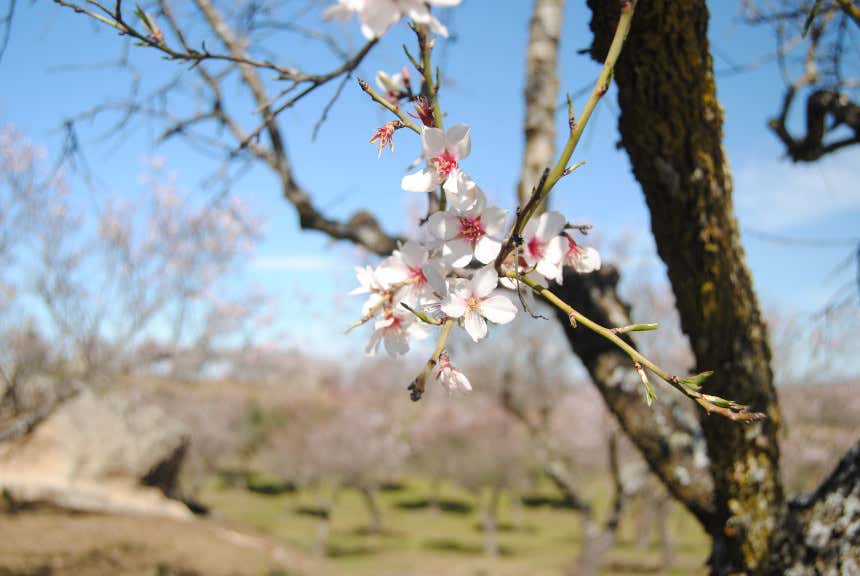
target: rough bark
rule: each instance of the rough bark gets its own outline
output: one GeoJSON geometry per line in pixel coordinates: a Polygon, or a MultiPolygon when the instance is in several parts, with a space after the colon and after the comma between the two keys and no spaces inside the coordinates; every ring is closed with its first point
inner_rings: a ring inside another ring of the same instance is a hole
{"type": "Polygon", "coordinates": [[[780,534],[781,538],[768,560],[768,573],[784,573],[793,576],[810,576],[822,574],[860,575],[860,442],[857,442],[846,454],[829,477],[812,494],[795,499],[789,505],[789,513],[780,534]]]}
{"type": "MultiPolygon", "coordinates": [[[[705,524],[713,539],[711,565],[714,573],[767,573],[771,550],[783,537],[786,508],[779,470],[778,430],[781,416],[773,381],[767,333],[740,241],[732,201],[732,180],[722,145],[722,111],[717,101],[707,30],[709,14],[703,0],[684,2],[653,0],[639,3],[631,34],[615,70],[621,111],[619,123],[622,144],[630,156],[634,174],[641,185],[651,213],[652,229],[661,258],[666,263],[685,333],[689,336],[699,370],[717,370],[707,385],[708,391],[738,401],[767,414],[769,419],[746,426],[700,413],[700,421],[706,437],[714,485],[714,517],[705,524]]],[[[588,0],[593,12],[592,29],[596,36],[591,55],[600,60],[608,47],[610,32],[618,13],[617,0],[588,0]]]]}
{"type": "Polygon", "coordinates": [[[525,142],[520,181],[518,185],[518,198],[522,206],[528,200],[543,171],[554,160],[556,133],[555,113],[559,89],[557,70],[559,40],[563,18],[564,0],[535,0],[530,23],[529,42],[526,55],[527,67],[525,91],[525,142]]]}

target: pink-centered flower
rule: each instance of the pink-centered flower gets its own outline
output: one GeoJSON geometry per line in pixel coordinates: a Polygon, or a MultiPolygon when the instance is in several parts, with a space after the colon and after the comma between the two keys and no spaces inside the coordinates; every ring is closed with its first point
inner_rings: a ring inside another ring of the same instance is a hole
{"type": "Polygon", "coordinates": [[[576,243],[571,236],[567,236],[567,250],[565,256],[564,263],[572,267],[579,274],[589,273],[600,269],[601,265],[601,258],[599,252],[591,246],[582,246],[576,243]]]}
{"type": "Polygon", "coordinates": [[[430,12],[428,5],[450,7],[458,5],[462,0],[339,0],[337,4],[331,6],[323,12],[323,18],[344,20],[349,18],[353,13],[358,13],[362,32],[367,39],[371,39],[379,37],[392,25],[406,15],[416,23],[427,25],[437,33],[443,36],[447,36],[447,29],[430,12]]]}
{"type": "Polygon", "coordinates": [[[399,306],[385,306],[380,317],[374,324],[371,339],[366,348],[366,353],[371,356],[375,354],[382,342],[387,353],[391,356],[402,355],[409,351],[409,339],[424,339],[428,333],[426,327],[410,312],[399,306]]]}
{"type": "Polygon", "coordinates": [[[458,369],[451,364],[449,354],[443,350],[440,354],[438,360],[435,377],[440,383],[445,388],[450,392],[460,391],[465,392],[471,391],[472,387],[467,377],[458,369]]]}
{"type": "Polygon", "coordinates": [[[401,184],[403,190],[417,192],[429,192],[434,191],[459,167],[459,162],[468,156],[471,150],[470,129],[466,124],[458,124],[451,127],[446,134],[438,128],[424,127],[421,136],[423,157],[427,159],[428,166],[420,171],[403,177],[401,184]]]}
{"type": "Polygon", "coordinates": [[[492,262],[500,252],[507,211],[494,206],[485,206],[487,200],[479,188],[474,187],[474,200],[463,201],[460,205],[471,205],[467,210],[457,210],[457,201],[452,202],[452,211],[436,212],[429,217],[427,227],[431,235],[442,242],[441,258],[455,268],[467,267],[473,257],[483,264],[492,262]]]}
{"type": "Polygon", "coordinates": [[[561,281],[562,272],[563,248],[565,244],[565,238],[560,236],[566,224],[566,218],[558,212],[551,211],[540,215],[537,219],[531,219],[526,225],[522,234],[523,241],[519,253],[529,267],[534,267],[539,274],[550,280],[561,281]]]}
{"type": "Polygon", "coordinates": [[[445,294],[445,279],[446,267],[437,259],[430,259],[428,250],[412,240],[404,243],[379,265],[376,273],[378,278],[388,286],[402,286],[393,300],[402,301],[411,306],[420,306],[430,302],[438,302],[438,298],[445,294]]]}
{"type": "Polygon", "coordinates": [[[462,318],[464,328],[472,339],[476,342],[485,337],[488,331],[486,320],[498,324],[504,324],[513,320],[517,312],[517,308],[506,296],[492,295],[498,284],[498,276],[493,266],[487,266],[476,271],[471,280],[459,279],[452,280],[448,293],[441,306],[441,310],[448,316],[452,318],[462,318]]]}

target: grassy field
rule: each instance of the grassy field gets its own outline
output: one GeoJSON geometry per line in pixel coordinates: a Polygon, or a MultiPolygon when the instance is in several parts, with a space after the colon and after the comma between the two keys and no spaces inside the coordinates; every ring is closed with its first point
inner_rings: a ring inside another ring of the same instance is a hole
{"type": "MultiPolygon", "coordinates": [[[[344,489],[337,494],[325,558],[313,554],[321,519],[311,513],[318,504],[319,493],[303,492],[266,495],[215,483],[203,498],[212,508],[212,517],[203,521],[177,522],[169,520],[34,512],[0,516],[0,576],[88,576],[118,574],[172,576],[270,575],[292,576],[301,574],[377,576],[430,575],[561,575],[577,555],[581,540],[579,519],[574,513],[549,507],[526,507],[514,498],[505,498],[501,506],[498,559],[484,556],[480,514],[472,495],[448,488],[441,492],[442,511],[423,506],[429,494],[428,483],[414,478],[398,489],[381,493],[385,526],[382,534],[368,534],[368,514],[357,492],[344,489]]],[[[635,514],[626,514],[619,540],[607,559],[603,573],[612,575],[661,573],[659,547],[656,543],[644,548],[637,545],[635,514]]],[[[673,551],[671,574],[702,574],[708,541],[691,517],[675,506],[670,517],[673,551]]],[[[602,482],[594,482],[588,491],[606,508],[610,495],[602,482]]]]}

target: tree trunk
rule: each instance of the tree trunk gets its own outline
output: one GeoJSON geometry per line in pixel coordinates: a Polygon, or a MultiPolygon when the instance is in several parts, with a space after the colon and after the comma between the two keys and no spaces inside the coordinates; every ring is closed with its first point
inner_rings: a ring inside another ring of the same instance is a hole
{"type": "MultiPolygon", "coordinates": [[[[779,473],[779,450],[777,442],[780,414],[770,366],[771,356],[766,329],[746,263],[733,210],[731,176],[722,145],[722,110],[718,103],[707,34],[709,13],[703,0],[685,2],[651,0],[640,2],[627,43],[615,70],[621,111],[619,123],[621,138],[650,209],[652,229],[661,259],[666,263],[685,334],[689,337],[699,370],[717,371],[707,383],[708,392],[730,398],[768,415],[766,420],[745,426],[700,412],[700,421],[706,438],[714,483],[715,515],[706,527],[713,538],[712,567],[715,573],[756,572],[762,567],[784,510],[784,495],[779,473]]],[[[619,8],[617,0],[588,0],[594,15],[591,25],[596,36],[591,55],[602,61],[619,8]]]]}
{"type": "MultiPolygon", "coordinates": [[[[842,560],[857,552],[857,530],[831,528],[833,522],[857,522],[858,506],[833,506],[834,498],[846,504],[858,492],[857,450],[848,453],[830,483],[825,483],[810,502],[787,506],[780,477],[777,437],[781,414],[773,382],[767,332],[746,263],[733,211],[732,180],[722,146],[722,110],[718,105],[707,32],[709,15],[704,1],[647,0],[639,2],[630,35],[615,70],[621,112],[619,121],[620,137],[647,200],[658,252],[666,264],[684,329],[690,340],[699,369],[717,371],[706,384],[707,391],[748,405],[768,416],[767,420],[745,426],[700,412],[700,422],[706,438],[713,482],[713,516],[698,516],[713,538],[711,569],[714,574],[744,573],[753,574],[784,573],[798,557],[798,565],[819,562],[835,573],[842,573],[842,560]],[[827,543],[817,548],[809,545],[823,525],[828,533],[827,543]]],[[[618,0],[588,0],[594,14],[591,24],[595,37],[591,56],[603,60],[619,10],[618,0]]]]}
{"type": "Polygon", "coordinates": [[[314,556],[321,558],[325,557],[327,552],[329,536],[330,534],[331,520],[337,488],[329,497],[321,497],[318,502],[318,507],[321,512],[320,519],[317,529],[317,535],[312,550],[314,556]]]}
{"type": "Polygon", "coordinates": [[[613,432],[608,439],[608,447],[610,471],[614,486],[614,494],[610,514],[603,526],[599,525],[590,514],[583,516],[583,542],[579,557],[572,571],[572,576],[596,576],[606,557],[616,541],[619,524],[626,500],[625,488],[622,484],[618,459],[617,438],[613,432]]]}
{"type": "Polygon", "coordinates": [[[525,144],[518,193],[519,205],[525,205],[545,168],[553,162],[555,154],[556,127],[555,116],[559,87],[557,72],[558,50],[564,6],[564,0],[535,0],[530,23],[529,42],[526,53],[527,67],[525,90],[525,144]]]}
{"type": "Polygon", "coordinates": [[[380,534],[383,530],[383,520],[381,511],[375,489],[367,487],[363,487],[358,491],[360,491],[370,516],[369,532],[376,534],[380,534]]]}
{"type": "Polygon", "coordinates": [[[494,485],[491,489],[484,510],[483,519],[484,543],[485,553],[488,557],[495,558],[499,555],[499,551],[496,537],[497,531],[497,521],[498,511],[501,495],[501,487],[494,485]]]}

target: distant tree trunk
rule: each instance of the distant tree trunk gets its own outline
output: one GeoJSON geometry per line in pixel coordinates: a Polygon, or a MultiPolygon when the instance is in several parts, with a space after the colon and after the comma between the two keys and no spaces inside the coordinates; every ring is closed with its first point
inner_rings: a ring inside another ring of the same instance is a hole
{"type": "Polygon", "coordinates": [[[440,476],[436,475],[431,479],[430,490],[430,496],[428,502],[428,507],[434,512],[439,512],[439,504],[442,484],[443,480],[440,476]]]}
{"type": "Polygon", "coordinates": [[[359,489],[370,516],[370,521],[369,530],[371,533],[378,534],[383,531],[383,519],[375,488],[367,487],[363,487],[359,489]]]}
{"type": "Polygon", "coordinates": [[[556,127],[555,116],[559,86],[559,81],[557,73],[558,49],[563,18],[564,0],[535,0],[531,17],[528,48],[526,53],[527,65],[527,74],[525,86],[525,142],[518,194],[520,205],[525,205],[542,172],[553,161],[555,154],[556,127]]]}
{"type": "Polygon", "coordinates": [[[626,494],[621,479],[618,457],[617,437],[614,433],[609,436],[608,443],[608,450],[610,471],[614,487],[614,494],[609,516],[602,527],[590,513],[583,515],[583,538],[582,547],[577,561],[570,572],[571,576],[596,576],[604,562],[607,555],[615,543],[622,513],[626,502],[626,494]]]}
{"type": "Polygon", "coordinates": [[[498,557],[499,551],[497,541],[497,523],[498,511],[501,495],[501,488],[497,485],[492,485],[484,510],[483,519],[484,542],[485,554],[492,558],[498,557]]]}
{"type": "MultiPolygon", "coordinates": [[[[780,476],[777,438],[781,417],[773,380],[767,333],[739,237],[732,201],[732,180],[722,145],[722,110],[717,101],[711,55],[707,35],[709,14],[704,1],[640,0],[627,43],[615,69],[621,113],[619,123],[622,142],[647,200],[658,251],[667,267],[684,331],[689,337],[699,370],[717,371],[706,384],[707,391],[747,404],[768,416],[766,420],[745,426],[700,412],[700,422],[706,438],[713,481],[713,514],[697,516],[713,538],[711,573],[781,574],[799,558],[829,554],[836,564],[825,564],[837,574],[857,549],[857,535],[843,533],[851,545],[840,548],[837,541],[828,541],[828,551],[808,547],[810,519],[787,507],[780,476]],[[792,554],[776,552],[793,549],[784,542],[796,544],[792,554]]],[[[603,60],[619,13],[619,0],[587,0],[593,12],[593,58],[603,60]]],[[[839,479],[821,487],[828,495],[857,494],[858,475],[838,474],[839,479]]],[[[856,451],[848,454],[839,469],[856,471],[856,451]]],[[[841,520],[860,512],[843,510],[841,520]]],[[[828,508],[825,497],[818,509],[828,508]]],[[[817,516],[814,506],[805,513],[817,516]]]]}
{"type": "Polygon", "coordinates": [[[326,556],[330,531],[331,519],[333,511],[336,494],[336,489],[331,495],[320,497],[318,501],[318,508],[321,512],[320,517],[320,521],[318,525],[316,538],[312,550],[314,555],[321,558],[326,556]]]}

